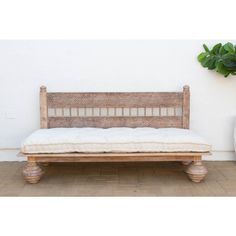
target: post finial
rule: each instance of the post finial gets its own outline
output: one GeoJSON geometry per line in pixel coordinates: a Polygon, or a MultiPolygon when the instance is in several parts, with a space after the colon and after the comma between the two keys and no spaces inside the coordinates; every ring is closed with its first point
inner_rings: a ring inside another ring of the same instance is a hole
{"type": "Polygon", "coordinates": [[[190,86],[189,85],[185,85],[183,88],[183,90],[186,90],[184,91],[189,90],[190,90],[190,86]]]}
{"type": "Polygon", "coordinates": [[[40,88],[40,92],[46,92],[47,90],[46,86],[41,86],[40,88]]]}

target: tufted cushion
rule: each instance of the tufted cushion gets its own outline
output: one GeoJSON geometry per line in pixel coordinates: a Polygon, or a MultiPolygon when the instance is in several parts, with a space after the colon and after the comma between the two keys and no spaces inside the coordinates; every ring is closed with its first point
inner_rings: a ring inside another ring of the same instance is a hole
{"type": "Polygon", "coordinates": [[[174,128],[132,128],[123,127],[119,128],[110,128],[106,129],[98,128],[63,128],[41,129],[34,132],[23,142],[21,150],[24,153],[58,153],[81,152],[161,152],[207,152],[211,150],[211,146],[202,138],[190,130],[174,128]]]}

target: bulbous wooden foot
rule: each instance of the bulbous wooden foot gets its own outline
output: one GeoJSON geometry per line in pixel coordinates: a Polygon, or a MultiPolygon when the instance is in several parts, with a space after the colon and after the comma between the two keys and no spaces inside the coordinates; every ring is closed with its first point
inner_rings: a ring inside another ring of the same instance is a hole
{"type": "Polygon", "coordinates": [[[182,165],[187,166],[191,164],[193,162],[191,161],[182,161],[182,165]]]}
{"type": "Polygon", "coordinates": [[[32,162],[28,161],[25,168],[24,167],[23,173],[25,180],[29,183],[33,184],[38,183],[41,178],[43,174],[43,171],[42,170],[36,162],[32,162]]]}
{"type": "Polygon", "coordinates": [[[186,172],[189,178],[194,182],[198,183],[202,181],[204,179],[208,172],[206,167],[202,164],[202,161],[195,161],[187,168],[186,172]]]}

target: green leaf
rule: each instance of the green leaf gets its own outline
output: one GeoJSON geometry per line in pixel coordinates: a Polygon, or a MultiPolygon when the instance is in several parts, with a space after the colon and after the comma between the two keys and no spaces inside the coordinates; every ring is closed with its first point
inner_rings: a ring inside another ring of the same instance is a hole
{"type": "Polygon", "coordinates": [[[206,57],[201,63],[203,67],[208,67],[209,63],[211,59],[211,57],[206,57]]]}
{"type": "Polygon", "coordinates": [[[227,53],[229,52],[225,50],[224,47],[225,46],[222,46],[219,51],[219,53],[221,56],[227,53]]]}
{"type": "Polygon", "coordinates": [[[229,72],[225,74],[224,77],[228,77],[230,74],[230,72],[229,72]]]}
{"type": "Polygon", "coordinates": [[[216,55],[219,54],[219,51],[222,46],[222,45],[223,44],[219,43],[215,45],[211,51],[212,53],[216,55]]]}
{"type": "Polygon", "coordinates": [[[229,59],[235,61],[236,59],[236,54],[232,54],[228,53],[221,56],[223,57],[220,58],[225,59],[229,59]]]}
{"type": "Polygon", "coordinates": [[[203,44],[203,46],[206,52],[210,52],[209,48],[205,45],[207,44],[203,44]]]}
{"type": "Polygon", "coordinates": [[[231,61],[231,60],[226,59],[222,61],[222,62],[227,69],[230,70],[236,70],[236,62],[231,61]]]}
{"type": "Polygon", "coordinates": [[[224,49],[230,53],[234,53],[235,51],[235,49],[232,43],[229,42],[224,45],[224,49]]]}
{"type": "Polygon", "coordinates": [[[218,62],[216,65],[216,71],[224,75],[227,75],[229,73],[228,70],[227,70],[222,62],[218,62]]]}
{"type": "Polygon", "coordinates": [[[212,57],[207,64],[208,65],[208,69],[211,70],[215,69],[216,68],[216,64],[217,60],[216,58],[212,57]]]}
{"type": "Polygon", "coordinates": [[[201,62],[207,57],[208,53],[204,52],[203,52],[199,54],[198,57],[198,61],[201,62]]]}
{"type": "Polygon", "coordinates": [[[228,54],[224,54],[226,55],[222,56],[222,62],[224,65],[228,70],[236,70],[236,55],[228,54]]]}

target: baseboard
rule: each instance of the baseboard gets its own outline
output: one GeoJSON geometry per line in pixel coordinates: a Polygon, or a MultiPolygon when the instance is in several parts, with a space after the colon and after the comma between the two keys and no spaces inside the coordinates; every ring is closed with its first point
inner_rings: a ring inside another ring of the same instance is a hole
{"type": "Polygon", "coordinates": [[[20,157],[16,155],[21,151],[18,149],[0,149],[0,162],[3,161],[25,161],[26,159],[27,158],[22,156],[20,157]]]}
{"type": "MultiPolygon", "coordinates": [[[[236,161],[236,155],[234,151],[213,151],[211,156],[207,156],[203,157],[204,160],[211,161],[236,161]]],[[[17,156],[18,152],[19,154],[19,149],[0,149],[0,162],[3,161],[25,161],[26,159],[27,158],[20,156],[22,157],[17,156]]]]}
{"type": "Polygon", "coordinates": [[[204,155],[203,160],[212,161],[236,161],[236,155],[234,151],[214,151],[213,150],[212,155],[209,156],[205,156],[204,155]]]}

